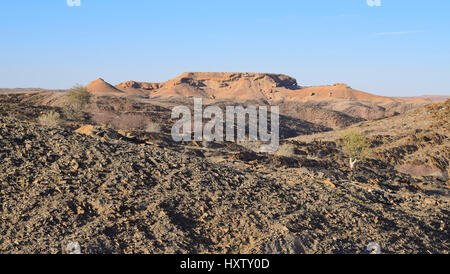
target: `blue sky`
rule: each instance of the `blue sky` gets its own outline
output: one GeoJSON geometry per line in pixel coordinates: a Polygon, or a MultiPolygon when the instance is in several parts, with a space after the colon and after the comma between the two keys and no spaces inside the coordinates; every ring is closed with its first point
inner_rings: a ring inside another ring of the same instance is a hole
{"type": "Polygon", "coordinates": [[[22,87],[67,88],[77,83],[83,84],[100,77],[113,84],[128,80],[156,82],[165,81],[187,71],[267,72],[287,74],[296,78],[300,85],[320,85],[343,82],[355,88],[382,95],[401,96],[432,94],[450,95],[450,0],[381,0],[381,6],[370,7],[365,0],[291,0],[239,0],[216,1],[212,0],[167,0],[163,1],[141,0],[81,0],[81,6],[69,7],[65,0],[15,0],[0,2],[0,87],[22,87]]]}

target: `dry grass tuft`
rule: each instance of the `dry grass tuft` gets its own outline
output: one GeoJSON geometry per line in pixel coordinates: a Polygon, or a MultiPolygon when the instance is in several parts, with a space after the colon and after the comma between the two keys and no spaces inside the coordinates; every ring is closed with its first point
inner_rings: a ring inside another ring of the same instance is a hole
{"type": "Polygon", "coordinates": [[[39,123],[42,125],[50,127],[54,127],[60,124],[61,123],[60,114],[54,111],[51,111],[47,113],[42,115],[38,118],[39,123]]]}
{"type": "Polygon", "coordinates": [[[293,144],[287,143],[283,143],[285,144],[281,144],[276,152],[274,152],[275,155],[285,157],[291,157],[295,156],[295,147],[293,144]]]}

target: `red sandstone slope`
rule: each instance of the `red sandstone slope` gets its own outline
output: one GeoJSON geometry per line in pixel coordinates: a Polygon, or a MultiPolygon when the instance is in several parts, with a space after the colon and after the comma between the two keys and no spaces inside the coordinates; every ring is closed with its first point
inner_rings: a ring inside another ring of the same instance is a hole
{"type": "Polygon", "coordinates": [[[123,92],[106,82],[101,78],[91,82],[86,86],[87,90],[95,95],[123,95],[123,92]]]}
{"type": "Polygon", "coordinates": [[[113,86],[100,79],[92,82],[88,85],[88,90],[95,94],[135,95],[146,96],[153,98],[175,98],[198,97],[210,99],[242,101],[255,100],[260,100],[272,103],[279,102],[315,102],[352,101],[367,102],[379,104],[393,104],[400,103],[423,104],[434,102],[429,98],[399,98],[380,96],[354,89],[345,84],[338,83],[333,85],[302,87],[297,85],[296,79],[282,74],[254,73],[226,73],[204,72],[187,72],[175,78],[162,83],[153,83],[129,81],[113,86]]]}
{"type": "Polygon", "coordinates": [[[187,72],[178,77],[162,83],[150,83],[129,81],[117,85],[116,87],[125,93],[140,94],[147,94],[154,98],[193,97],[199,97],[213,99],[229,99],[241,101],[250,100],[265,100],[270,102],[281,101],[294,101],[299,102],[332,100],[340,99],[379,102],[389,102],[402,101],[402,99],[379,96],[353,89],[345,84],[336,84],[329,86],[299,87],[295,78],[280,74],[256,73],[216,73],[194,72],[187,72]]]}

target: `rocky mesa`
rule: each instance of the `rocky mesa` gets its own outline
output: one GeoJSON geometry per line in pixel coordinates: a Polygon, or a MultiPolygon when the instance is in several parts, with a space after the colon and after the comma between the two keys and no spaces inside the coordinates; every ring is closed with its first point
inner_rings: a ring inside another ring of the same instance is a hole
{"type": "MultiPolygon", "coordinates": [[[[235,73],[213,72],[186,72],[177,77],[162,83],[128,81],[118,84],[114,87],[101,80],[101,85],[97,83],[100,79],[93,82],[89,85],[91,91],[97,94],[110,93],[120,91],[127,94],[134,94],[150,96],[152,98],[200,97],[205,99],[234,100],[244,101],[251,100],[261,100],[272,103],[282,101],[304,102],[315,101],[346,100],[353,100],[377,102],[407,102],[414,99],[408,98],[397,98],[374,95],[366,92],[354,89],[346,84],[338,83],[332,85],[316,86],[300,86],[295,78],[283,74],[263,73],[235,73]]],[[[419,102],[417,98],[413,101],[419,102]]]]}

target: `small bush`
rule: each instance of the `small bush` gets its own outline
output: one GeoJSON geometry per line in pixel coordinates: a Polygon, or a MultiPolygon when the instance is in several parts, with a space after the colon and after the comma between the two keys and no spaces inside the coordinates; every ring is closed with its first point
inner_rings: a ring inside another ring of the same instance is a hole
{"type": "Polygon", "coordinates": [[[371,142],[365,136],[354,130],[348,130],[341,135],[341,144],[344,152],[349,158],[349,164],[351,169],[353,169],[356,163],[363,161],[370,155],[370,148],[371,142]]]}
{"type": "Polygon", "coordinates": [[[146,126],[145,127],[145,131],[149,133],[159,133],[161,132],[161,128],[160,124],[153,122],[148,122],[146,126]]]}
{"type": "Polygon", "coordinates": [[[54,111],[51,111],[47,113],[42,115],[38,118],[38,120],[40,124],[45,126],[54,127],[60,124],[61,123],[60,114],[54,111]]]}
{"type": "Polygon", "coordinates": [[[65,94],[65,100],[64,111],[68,118],[78,118],[80,115],[80,113],[90,102],[92,95],[86,88],[80,85],[76,85],[65,94]]]}
{"type": "Polygon", "coordinates": [[[283,143],[285,144],[281,144],[276,152],[273,153],[278,156],[289,157],[293,157],[295,154],[295,147],[293,144],[287,143],[283,143]]]}

